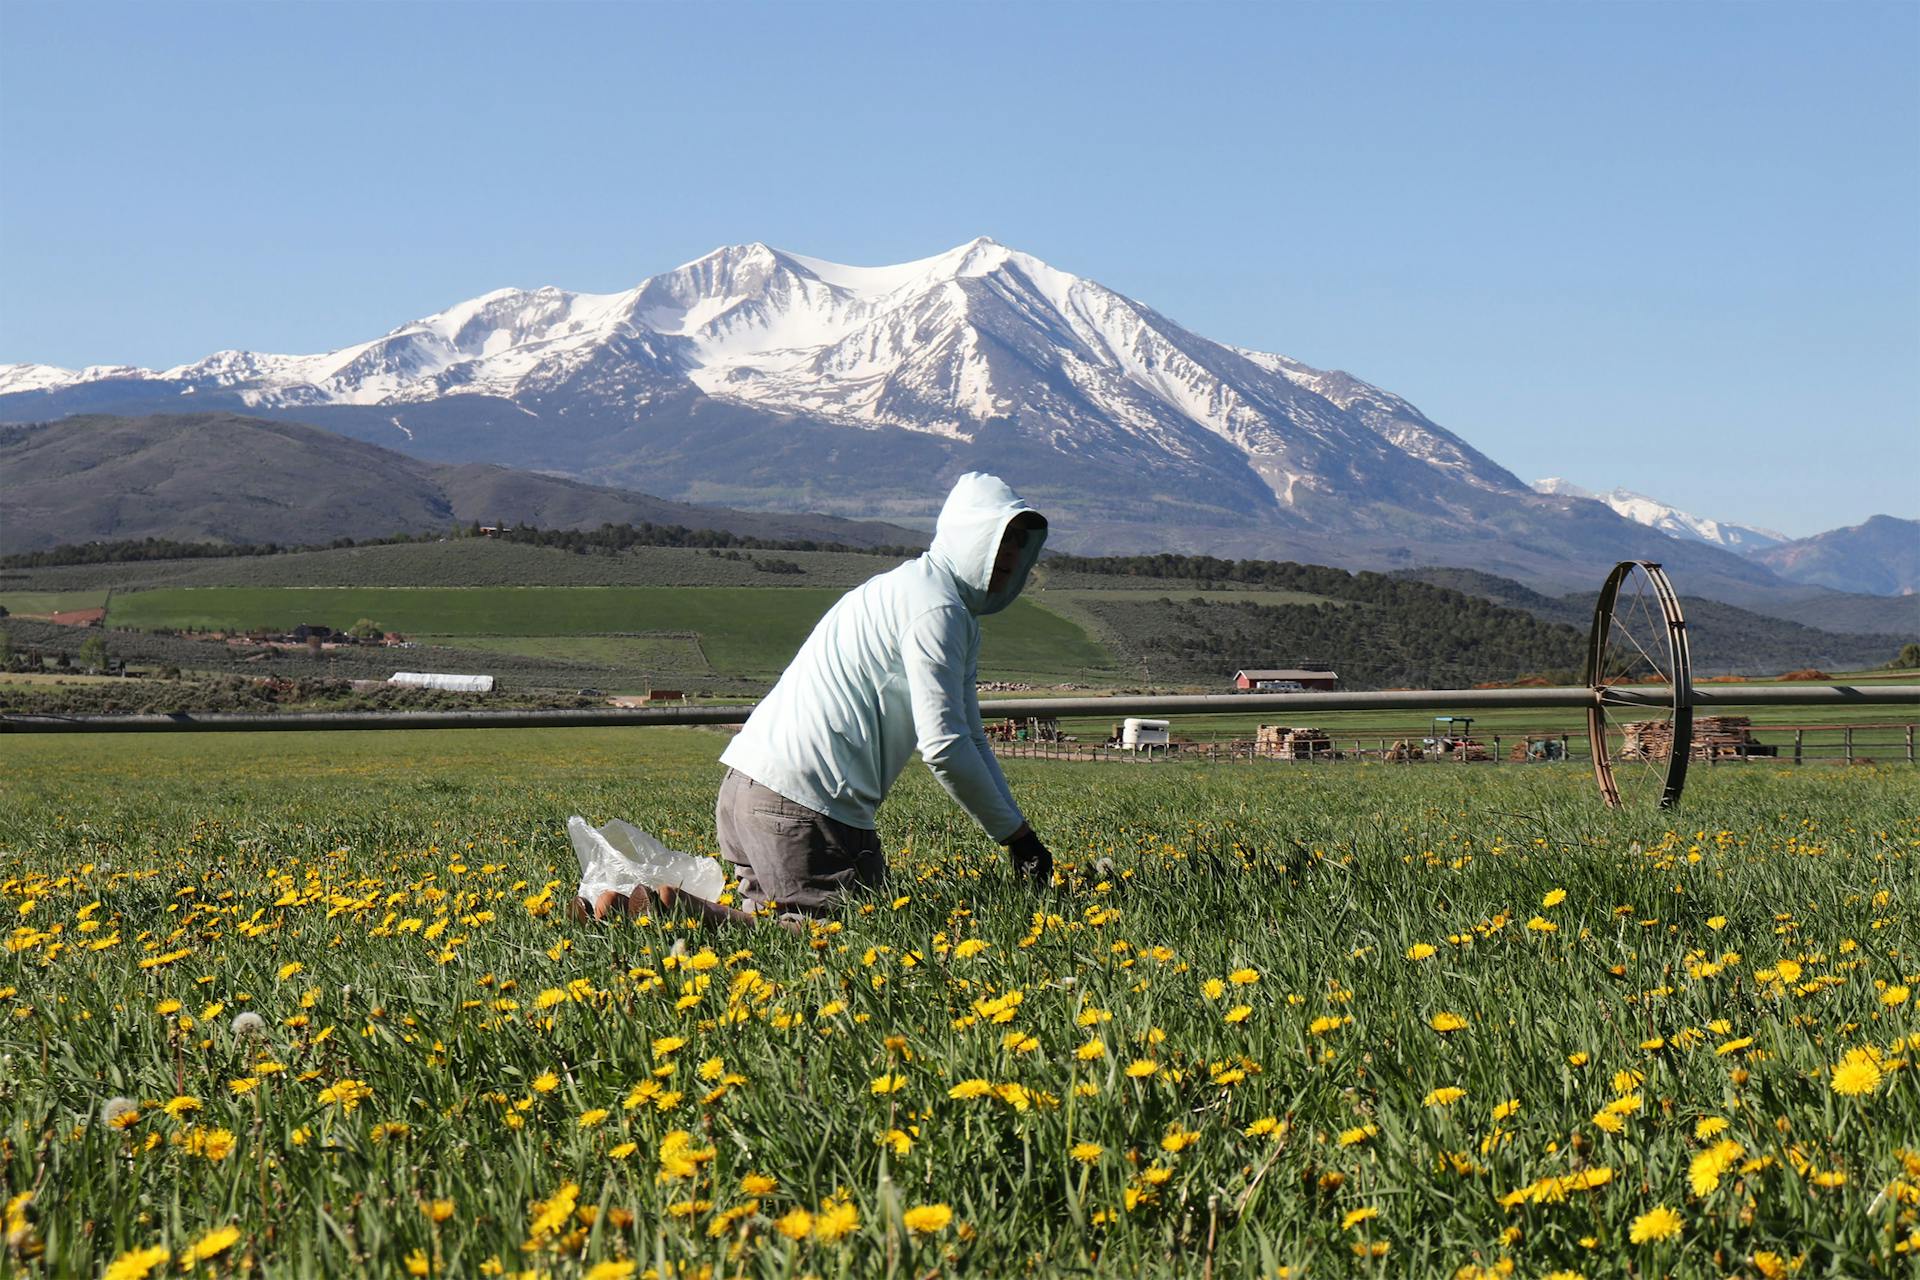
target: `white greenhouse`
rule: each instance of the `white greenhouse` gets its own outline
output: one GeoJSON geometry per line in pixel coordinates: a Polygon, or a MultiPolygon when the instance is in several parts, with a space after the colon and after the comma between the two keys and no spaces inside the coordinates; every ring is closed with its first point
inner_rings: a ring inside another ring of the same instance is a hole
{"type": "Polygon", "coordinates": [[[386,683],[396,685],[429,688],[447,691],[489,693],[494,690],[495,678],[489,675],[409,672],[396,672],[386,683]]]}

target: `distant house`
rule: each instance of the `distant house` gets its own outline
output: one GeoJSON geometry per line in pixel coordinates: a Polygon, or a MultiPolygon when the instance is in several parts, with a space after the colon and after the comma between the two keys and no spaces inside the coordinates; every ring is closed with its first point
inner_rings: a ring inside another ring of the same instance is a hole
{"type": "Polygon", "coordinates": [[[1240,691],[1263,692],[1277,692],[1298,690],[1334,690],[1337,686],[1337,674],[1329,670],[1294,669],[1249,669],[1237,671],[1234,677],[1234,687],[1240,691]]]}

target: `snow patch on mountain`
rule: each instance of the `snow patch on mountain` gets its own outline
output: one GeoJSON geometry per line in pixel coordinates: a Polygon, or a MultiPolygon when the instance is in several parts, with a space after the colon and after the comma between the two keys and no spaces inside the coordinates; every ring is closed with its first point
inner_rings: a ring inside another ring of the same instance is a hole
{"type": "Polygon", "coordinates": [[[1621,488],[1601,492],[1591,491],[1558,476],[1535,481],[1531,488],[1542,494],[1600,501],[1627,519],[1677,538],[1706,543],[1749,555],[1791,540],[1786,534],[1771,530],[1719,521],[1694,515],[1650,497],[1621,488]]]}

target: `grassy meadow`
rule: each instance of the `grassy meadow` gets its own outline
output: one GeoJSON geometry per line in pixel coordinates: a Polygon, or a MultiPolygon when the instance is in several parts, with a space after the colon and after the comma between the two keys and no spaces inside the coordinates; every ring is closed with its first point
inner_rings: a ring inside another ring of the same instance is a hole
{"type": "MultiPolygon", "coordinates": [[[[572,587],[224,587],[160,588],[117,595],[110,605],[109,624],[128,629],[290,629],[301,622],[329,620],[338,628],[367,617],[384,628],[457,646],[465,637],[549,641],[544,645],[520,645],[504,651],[595,656],[591,644],[583,651],[572,642],[630,633],[695,633],[707,665],[732,676],[777,677],[820,617],[844,594],[840,588],[676,587],[572,587]]],[[[1023,600],[983,622],[982,667],[1009,677],[1036,676],[1058,679],[1111,669],[1112,659],[1079,625],[1031,601],[1023,600]]]]}
{"type": "Polygon", "coordinates": [[[806,937],[766,927],[715,935],[660,921],[576,927],[562,909],[576,877],[563,820],[625,816],[681,847],[711,853],[719,732],[602,730],[9,739],[0,783],[0,903],[15,920],[0,967],[0,1169],[8,1208],[2,1272],[31,1275],[870,1276],[1911,1276],[1920,1232],[1920,1032],[1910,988],[1920,977],[1920,787],[1905,767],[1718,770],[1698,776],[1677,814],[1604,812],[1580,765],[1496,770],[1007,764],[1014,791],[1059,858],[1058,884],[1038,899],[1009,884],[1000,857],[915,766],[881,814],[894,882],[806,937]]]}

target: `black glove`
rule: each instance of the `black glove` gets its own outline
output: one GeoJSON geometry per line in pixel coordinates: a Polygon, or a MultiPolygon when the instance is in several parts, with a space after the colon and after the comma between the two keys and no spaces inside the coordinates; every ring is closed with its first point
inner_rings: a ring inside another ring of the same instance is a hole
{"type": "Polygon", "coordinates": [[[1050,886],[1053,873],[1053,858],[1049,850],[1030,829],[1024,829],[1007,844],[1016,877],[1025,881],[1035,890],[1050,886]]]}

